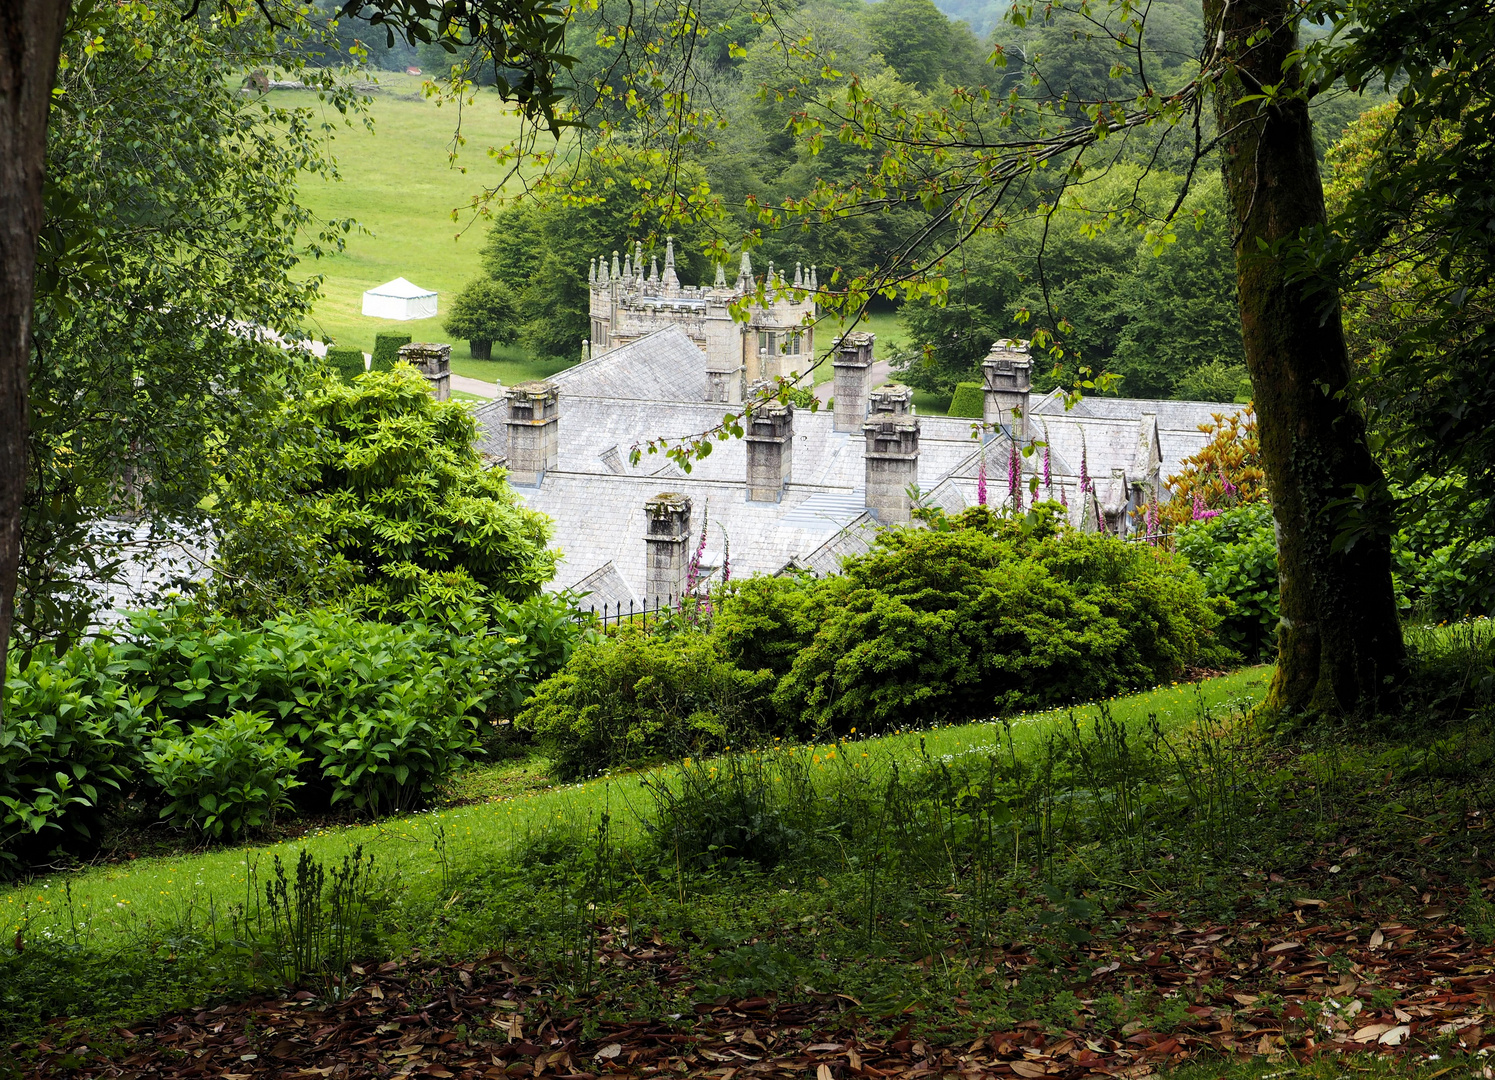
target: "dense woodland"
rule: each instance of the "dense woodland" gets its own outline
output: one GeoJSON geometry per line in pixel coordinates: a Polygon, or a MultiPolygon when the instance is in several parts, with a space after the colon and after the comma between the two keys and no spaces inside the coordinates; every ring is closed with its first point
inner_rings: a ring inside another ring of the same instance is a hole
{"type": "MultiPolygon", "coordinates": [[[[676,234],[686,280],[710,280],[707,246],[751,236],[758,266],[818,265],[822,280],[845,281],[906,256],[909,244],[932,220],[920,206],[906,205],[805,225],[803,220],[764,226],[758,208],[792,205],[821,186],[854,183],[881,151],[828,141],[816,147],[796,134],[796,116],[855,80],[869,94],[913,112],[932,109],[955,87],[1018,94],[1080,116],[1086,102],[1135,93],[1141,76],[1110,71],[1126,57],[1103,24],[1057,8],[1021,28],[1002,22],[980,40],[966,22],[945,17],[930,0],[881,0],[872,4],[814,1],[789,10],[784,24],[768,30],[722,12],[708,35],[695,89],[725,121],[722,129],[682,146],[680,158],[656,162],[630,144],[626,111],[594,96],[594,107],[621,130],[603,141],[550,200],[527,200],[499,211],[484,257],[488,276],[508,287],[509,335],[537,354],[570,357],[587,330],[585,287],[578,268],[638,237],[653,248],[666,230],[676,234]],[[696,208],[665,226],[655,195],[665,186],[700,194],[696,208]],[[784,42],[808,34],[815,44],[800,56],[785,53],[784,42]],[[817,73],[828,58],[836,74],[817,73]]],[[[905,304],[900,312],[914,346],[896,359],[904,382],[945,395],[976,375],[975,364],[997,337],[1030,337],[1041,327],[1060,334],[1069,359],[1058,369],[1039,372],[1039,387],[1052,388],[1082,366],[1114,375],[1113,391],[1130,396],[1249,400],[1217,162],[1195,163],[1183,204],[1175,208],[1190,168],[1192,143],[1176,132],[1159,147],[1146,140],[1126,141],[1084,181],[1066,186],[1059,214],[1044,209],[1064,181],[1037,178],[1005,208],[1003,226],[976,234],[943,264],[949,292],[905,304]]],[[[1197,69],[1203,26],[1198,6],[1173,2],[1149,8],[1142,67],[1163,90],[1185,83],[1197,69]]],[[[1321,95],[1314,107],[1317,144],[1325,152],[1355,117],[1385,95],[1338,92],[1321,95]]],[[[583,36],[575,75],[590,95],[618,56],[583,36]]],[[[915,251],[936,249],[939,233],[915,241],[915,251]]]]}

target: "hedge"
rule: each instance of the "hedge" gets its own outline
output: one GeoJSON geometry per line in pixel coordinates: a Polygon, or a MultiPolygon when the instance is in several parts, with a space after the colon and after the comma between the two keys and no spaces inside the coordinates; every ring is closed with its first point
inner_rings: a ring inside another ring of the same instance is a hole
{"type": "Polygon", "coordinates": [[[411,335],[406,334],[381,333],[376,335],[370,371],[390,371],[398,361],[399,348],[412,342],[411,335]]]}
{"type": "Polygon", "coordinates": [[[363,351],[359,348],[345,347],[330,347],[327,352],[326,359],[329,366],[346,383],[351,383],[355,377],[364,373],[366,369],[363,351]]]}
{"type": "Polygon", "coordinates": [[[984,414],[984,390],[982,384],[974,382],[962,382],[957,385],[948,410],[948,416],[981,419],[984,414]]]}

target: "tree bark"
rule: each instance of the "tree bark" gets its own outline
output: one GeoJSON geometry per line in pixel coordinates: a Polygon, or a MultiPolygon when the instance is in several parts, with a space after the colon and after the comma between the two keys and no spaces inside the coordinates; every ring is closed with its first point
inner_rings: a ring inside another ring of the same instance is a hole
{"type": "Polygon", "coordinates": [[[38,236],[43,222],[43,187],[48,117],[69,5],[65,0],[0,0],[0,669],[3,673],[13,616],[19,560],[21,508],[25,484],[27,448],[27,382],[38,236]]]}
{"type": "Polygon", "coordinates": [[[1298,66],[1286,63],[1296,44],[1292,0],[1203,0],[1210,39],[1222,29],[1227,73],[1216,90],[1215,107],[1223,140],[1224,178],[1235,232],[1239,299],[1246,361],[1253,385],[1263,465],[1276,523],[1281,603],[1278,664],[1266,707],[1285,713],[1368,714],[1403,677],[1406,660],[1390,572],[1390,540],[1385,534],[1361,539],[1346,551],[1333,551],[1334,503],[1360,485],[1378,489],[1383,474],[1369,451],[1363,417],[1348,393],[1351,369],[1338,306],[1325,318],[1322,294],[1291,278],[1279,253],[1306,229],[1326,222],[1325,204],[1298,66]],[[1240,101],[1275,85],[1276,101],[1240,101]]]}

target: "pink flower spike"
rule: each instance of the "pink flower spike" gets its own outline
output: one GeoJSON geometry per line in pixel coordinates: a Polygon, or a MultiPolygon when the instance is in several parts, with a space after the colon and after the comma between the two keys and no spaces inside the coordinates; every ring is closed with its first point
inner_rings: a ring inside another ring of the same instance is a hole
{"type": "Polygon", "coordinates": [[[983,453],[978,467],[977,486],[977,495],[978,505],[983,506],[987,505],[987,478],[985,454],[983,453]]]}

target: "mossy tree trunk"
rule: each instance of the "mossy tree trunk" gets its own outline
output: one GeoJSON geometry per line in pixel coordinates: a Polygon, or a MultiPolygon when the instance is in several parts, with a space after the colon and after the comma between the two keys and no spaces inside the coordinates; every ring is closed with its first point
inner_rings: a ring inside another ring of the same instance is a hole
{"type": "Polygon", "coordinates": [[[1349,393],[1350,363],[1338,307],[1325,316],[1323,295],[1291,279],[1276,246],[1327,220],[1308,111],[1296,65],[1284,66],[1295,45],[1291,0],[1203,0],[1211,40],[1222,27],[1228,70],[1216,93],[1216,113],[1224,139],[1223,168],[1234,231],[1244,348],[1254,391],[1261,451],[1277,529],[1281,610],[1278,667],[1266,705],[1287,714],[1369,712],[1404,675],[1405,655],[1391,578],[1389,538],[1382,533],[1335,552],[1334,503],[1360,486],[1379,489],[1382,475],[1368,448],[1363,418],[1349,393]],[[1276,86],[1276,101],[1240,101],[1276,86]]]}
{"type": "Polygon", "coordinates": [[[21,508],[26,484],[28,424],[28,371],[38,238],[43,220],[43,192],[47,123],[69,4],[63,0],[0,0],[0,674],[4,671],[19,569],[21,508]]]}

